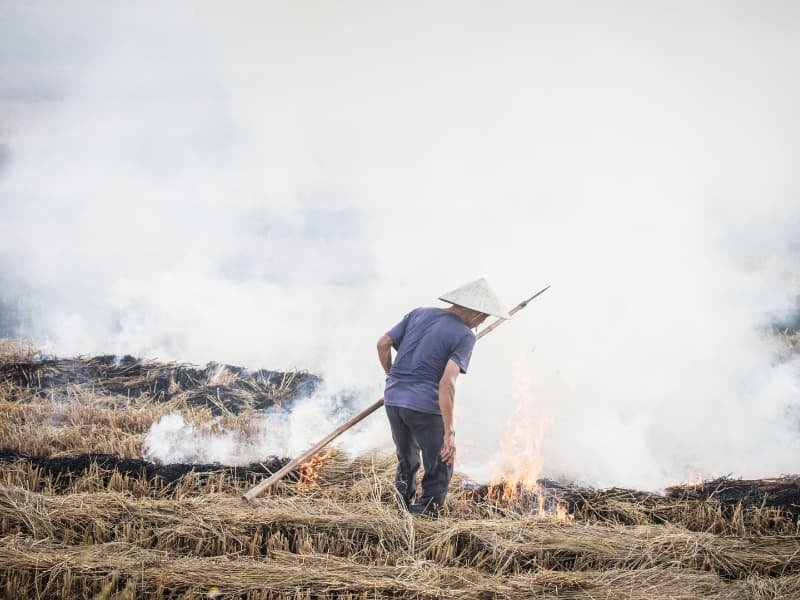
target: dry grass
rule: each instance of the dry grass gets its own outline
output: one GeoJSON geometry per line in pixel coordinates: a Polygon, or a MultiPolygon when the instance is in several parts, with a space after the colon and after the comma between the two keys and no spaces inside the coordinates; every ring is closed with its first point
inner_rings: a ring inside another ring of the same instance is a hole
{"type": "Polygon", "coordinates": [[[135,499],[120,493],[97,493],[47,497],[16,488],[0,488],[0,535],[20,533],[34,538],[57,540],[69,544],[93,544],[124,541],[146,548],[199,556],[238,554],[267,557],[275,548],[296,553],[310,552],[354,558],[362,562],[396,562],[417,557],[444,565],[476,568],[495,574],[510,574],[539,569],[564,571],[669,567],[711,571],[728,579],[743,579],[753,575],[776,576],[800,571],[800,536],[761,536],[731,537],[691,531],[673,526],[614,526],[528,517],[497,519],[466,519],[456,516],[433,520],[414,520],[389,504],[376,501],[344,503],[320,497],[270,497],[251,506],[230,495],[209,495],[179,500],[135,499]]]}
{"type": "Polygon", "coordinates": [[[566,522],[503,512],[500,506],[477,503],[456,489],[446,516],[438,520],[416,519],[401,511],[385,493],[390,486],[389,461],[364,458],[352,463],[346,477],[336,458],[319,488],[287,483],[276,493],[246,505],[231,488],[159,499],[123,491],[94,490],[77,493],[35,493],[7,483],[0,489],[0,557],[5,565],[4,586],[22,598],[38,588],[43,597],[90,597],[106,588],[117,597],[163,597],[196,597],[215,586],[231,597],[273,598],[314,597],[497,597],[620,598],[800,598],[800,535],[718,535],[669,524],[624,525],[574,518],[566,522]],[[307,575],[302,566],[320,570],[307,575]]]}
{"type": "Polygon", "coordinates": [[[0,362],[4,363],[21,362],[30,362],[39,353],[39,349],[29,344],[17,340],[5,338],[0,338],[0,362]]]}
{"type": "MultiPolygon", "coordinates": [[[[655,494],[624,490],[588,490],[548,484],[547,493],[571,511],[566,519],[533,516],[525,500],[499,500],[486,490],[467,489],[458,475],[454,478],[444,516],[436,520],[413,518],[398,508],[392,486],[394,459],[366,456],[352,461],[339,451],[326,455],[314,477],[302,471],[250,505],[239,496],[280,461],[235,470],[212,465],[159,467],[140,461],[143,436],[154,421],[175,409],[195,424],[217,419],[228,429],[247,431],[250,412],[181,401],[177,391],[170,402],[145,394],[129,398],[92,389],[92,381],[63,384],[50,396],[44,386],[0,385],[0,448],[7,450],[0,464],[0,595],[11,598],[189,598],[212,597],[264,599],[375,598],[528,598],[661,600],[705,598],[755,600],[800,598],[800,532],[793,502],[796,479],[779,479],[760,482],[725,482],[655,494]]],[[[214,384],[237,386],[238,374],[221,369],[214,372],[214,384]]],[[[132,371],[140,385],[149,371],[137,362],[132,371]]],[[[16,362],[31,358],[16,350],[5,354],[16,362]]]]}
{"type": "Polygon", "coordinates": [[[115,398],[110,405],[104,402],[104,396],[76,397],[62,401],[36,400],[23,403],[4,401],[0,393],[0,448],[32,455],[53,456],[89,453],[106,453],[128,458],[141,458],[143,440],[151,425],[163,416],[178,411],[187,423],[198,425],[213,423],[218,428],[242,433],[246,437],[255,435],[257,424],[250,413],[216,415],[207,407],[191,407],[178,410],[174,402],[166,403],[144,400],[122,403],[115,398]]]}
{"type": "Polygon", "coordinates": [[[8,450],[14,450],[25,454],[54,456],[84,453],[109,453],[124,457],[141,457],[144,437],[151,424],[166,412],[167,408],[152,404],[123,410],[86,405],[76,401],[58,403],[37,403],[21,404],[10,402],[0,402],[0,437],[2,447],[8,450]]]}
{"type": "Polygon", "coordinates": [[[797,574],[768,578],[755,575],[741,580],[727,580],[711,572],[665,564],[657,567],[589,569],[566,571],[538,567],[510,574],[499,574],[464,566],[453,567],[411,556],[394,562],[375,561],[369,564],[347,557],[316,553],[311,548],[292,553],[274,548],[267,557],[252,558],[239,554],[206,556],[151,550],[126,541],[86,545],[66,544],[19,535],[0,538],[0,561],[6,593],[14,597],[87,597],[105,592],[108,597],[193,598],[215,596],[254,598],[553,598],[582,599],[615,598],[650,600],[704,598],[732,599],[797,597],[800,585],[797,574]]]}
{"type": "MultiPolygon", "coordinates": [[[[466,567],[453,568],[423,561],[400,564],[362,564],[345,558],[311,553],[296,554],[276,551],[267,559],[255,560],[238,556],[195,557],[148,550],[123,542],[77,547],[17,536],[0,539],[0,560],[3,570],[14,572],[13,591],[41,597],[90,597],[92,593],[113,593],[109,580],[119,590],[117,598],[128,594],[159,598],[215,597],[274,598],[519,598],[548,597],[566,599],[626,598],[631,600],[690,599],[701,597],[722,599],[777,598],[759,579],[727,582],[710,573],[666,567],[649,569],[564,572],[543,569],[509,576],[493,576],[466,567]]],[[[793,593],[798,590],[797,577],[785,577],[780,582],[779,591],[793,593]]]]}
{"type": "Polygon", "coordinates": [[[182,465],[162,477],[160,467],[138,460],[132,469],[123,470],[103,466],[109,456],[84,455],[78,458],[82,464],[80,471],[64,474],[54,474],[45,466],[34,464],[31,459],[19,458],[0,464],[0,484],[51,495],[73,494],[91,492],[124,492],[138,498],[170,498],[174,499],[218,493],[226,493],[238,496],[283,465],[283,461],[271,461],[264,463],[257,472],[246,468],[222,467],[218,465],[182,465]]]}

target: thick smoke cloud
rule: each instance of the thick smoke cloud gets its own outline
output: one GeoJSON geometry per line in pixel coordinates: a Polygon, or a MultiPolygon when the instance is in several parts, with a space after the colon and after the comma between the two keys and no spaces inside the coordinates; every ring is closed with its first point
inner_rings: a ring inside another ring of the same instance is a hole
{"type": "MultiPolygon", "coordinates": [[[[508,426],[522,402],[534,425],[516,436],[539,437],[545,472],[591,483],[655,487],[685,479],[688,473],[765,476],[798,471],[798,365],[765,332],[773,320],[793,308],[798,293],[800,106],[800,12],[787,3],[572,3],[558,6],[542,3],[235,3],[224,10],[214,3],[118,4],[9,3],[2,9],[0,220],[0,301],[26,309],[13,323],[57,353],[125,352],[199,362],[218,360],[255,367],[311,369],[322,373],[332,388],[362,388],[365,404],[379,395],[382,381],[373,342],[409,309],[477,276],[487,276],[510,305],[548,282],[554,288],[517,319],[481,341],[457,397],[461,467],[477,478],[489,478],[502,462],[508,426]]],[[[369,437],[386,446],[389,431],[377,415],[369,437]]]]}

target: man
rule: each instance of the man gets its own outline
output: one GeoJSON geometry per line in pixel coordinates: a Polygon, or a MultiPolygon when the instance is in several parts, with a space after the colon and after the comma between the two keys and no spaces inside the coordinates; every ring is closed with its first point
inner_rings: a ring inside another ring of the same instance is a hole
{"type": "Polygon", "coordinates": [[[459,373],[466,373],[476,339],[473,330],[491,315],[507,320],[509,315],[485,279],[478,279],[438,298],[452,305],[448,308],[417,308],[409,313],[380,339],[377,345],[380,362],[387,375],[384,402],[398,458],[395,484],[398,493],[411,513],[436,515],[443,505],[452,474],[456,450],[453,410],[456,379],[459,373]],[[415,504],[416,474],[420,466],[420,452],[424,469],[420,499],[415,504]],[[393,364],[391,351],[393,346],[397,352],[393,364]]]}

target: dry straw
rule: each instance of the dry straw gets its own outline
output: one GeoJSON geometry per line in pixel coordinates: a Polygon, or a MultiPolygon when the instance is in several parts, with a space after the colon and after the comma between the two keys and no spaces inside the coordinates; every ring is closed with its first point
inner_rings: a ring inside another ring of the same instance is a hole
{"type": "Polygon", "coordinates": [[[260,599],[381,598],[527,598],[660,600],[697,598],[773,600],[800,597],[800,537],[797,524],[798,480],[790,478],[756,481],[719,480],[653,494],[627,490],[593,490],[542,482],[540,492],[571,512],[566,520],[532,516],[529,497],[519,496],[504,500],[486,487],[467,487],[460,476],[454,478],[443,519],[414,519],[399,508],[393,490],[393,457],[350,458],[337,451],[316,458],[313,469],[301,470],[256,502],[245,506],[238,497],[256,479],[284,464],[276,458],[240,469],[211,465],[155,465],[141,460],[141,442],[152,421],[177,408],[186,419],[199,424],[216,418],[226,428],[247,432],[250,411],[268,395],[253,385],[269,385],[277,398],[299,383],[290,374],[270,383],[229,367],[197,370],[130,359],[118,361],[106,357],[38,362],[19,348],[7,350],[0,343],[0,365],[14,363],[0,373],[0,595],[11,598],[189,598],[212,597],[260,599]],[[75,381],[76,372],[92,375],[75,381]]]}
{"type": "Polygon", "coordinates": [[[28,536],[82,544],[127,541],[152,549],[206,556],[233,554],[267,557],[274,548],[297,552],[308,551],[381,561],[420,557],[445,565],[480,568],[492,573],[516,573],[533,569],[551,569],[563,571],[671,567],[712,571],[727,578],[740,579],[755,575],[773,576],[800,571],[800,536],[763,536],[731,537],[691,531],[676,527],[655,525],[628,527],[573,522],[561,523],[538,518],[413,520],[381,502],[342,503],[322,497],[300,498],[268,498],[254,507],[244,506],[234,497],[221,495],[172,500],[134,499],[124,494],[101,493],[48,496],[13,488],[0,488],[1,534],[21,533],[28,536]]]}
{"type": "Polygon", "coordinates": [[[118,582],[120,595],[133,591],[143,597],[198,597],[220,595],[249,598],[405,598],[519,598],[548,597],[566,599],[626,598],[632,600],[692,599],[700,597],[723,599],[767,598],[753,592],[778,590],[794,593],[799,589],[797,576],[784,577],[780,582],[759,580],[726,582],[712,573],[670,567],[628,570],[565,572],[542,569],[508,576],[491,575],[475,569],[446,567],[432,561],[418,560],[395,564],[364,564],[351,559],[311,553],[298,554],[275,552],[269,558],[257,560],[235,556],[194,557],[149,550],[124,542],[78,546],[72,546],[20,536],[8,536],[0,539],[0,569],[11,574],[5,581],[6,592],[22,597],[87,597],[104,591],[110,579],[118,582]]]}

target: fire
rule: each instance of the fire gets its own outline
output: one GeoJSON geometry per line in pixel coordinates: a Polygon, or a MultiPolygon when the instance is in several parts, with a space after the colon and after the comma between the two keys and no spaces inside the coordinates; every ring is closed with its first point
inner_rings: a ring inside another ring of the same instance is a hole
{"type": "Polygon", "coordinates": [[[689,470],[686,487],[689,488],[695,488],[702,487],[704,479],[701,473],[698,471],[696,477],[693,476],[693,472],[689,470]]]}
{"type": "Polygon", "coordinates": [[[507,427],[507,433],[503,441],[503,462],[501,466],[502,479],[526,487],[536,486],[543,468],[543,457],[542,446],[544,434],[544,421],[536,412],[533,400],[533,385],[531,377],[517,365],[515,369],[515,391],[513,395],[517,405],[507,427]]]}
{"type": "Polygon", "coordinates": [[[526,485],[504,481],[488,486],[486,498],[500,506],[511,508],[517,511],[528,513],[544,519],[552,519],[564,522],[570,521],[573,517],[569,512],[569,507],[565,502],[556,496],[554,492],[538,483],[534,485],[526,485]]]}
{"type": "Polygon", "coordinates": [[[568,521],[573,519],[572,515],[568,511],[567,505],[562,502],[558,502],[556,506],[555,514],[555,518],[560,521],[568,521]]]}
{"type": "Polygon", "coordinates": [[[299,472],[298,487],[313,487],[319,483],[322,468],[333,459],[333,450],[327,450],[326,452],[313,455],[310,459],[299,467],[299,472]]]}
{"type": "Polygon", "coordinates": [[[515,387],[514,397],[517,401],[517,408],[509,421],[508,432],[503,441],[503,460],[500,471],[500,481],[489,486],[487,493],[487,498],[500,504],[534,514],[540,517],[553,518],[564,521],[570,518],[567,506],[556,498],[539,482],[543,469],[543,444],[546,421],[536,410],[533,400],[533,379],[517,364],[514,371],[515,387]]]}

